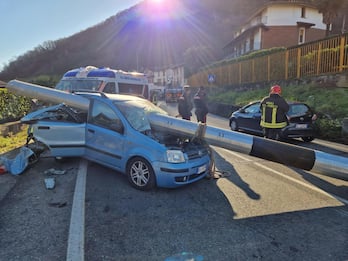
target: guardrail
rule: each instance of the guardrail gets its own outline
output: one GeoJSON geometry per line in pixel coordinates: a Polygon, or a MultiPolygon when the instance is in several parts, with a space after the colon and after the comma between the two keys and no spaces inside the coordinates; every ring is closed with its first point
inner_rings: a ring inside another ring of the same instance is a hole
{"type": "Polygon", "coordinates": [[[243,61],[226,61],[215,64],[191,76],[188,80],[189,85],[194,86],[206,86],[208,83],[208,75],[215,75],[215,81],[212,85],[221,86],[225,86],[250,83],[265,82],[269,82],[283,80],[296,79],[324,75],[341,73],[348,70],[348,33],[341,35],[305,44],[260,57],[251,58],[243,61]]]}

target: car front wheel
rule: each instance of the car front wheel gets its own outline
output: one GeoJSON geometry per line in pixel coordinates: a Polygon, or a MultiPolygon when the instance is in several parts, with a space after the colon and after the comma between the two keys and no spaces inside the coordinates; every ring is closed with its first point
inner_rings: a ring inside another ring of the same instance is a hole
{"type": "Polygon", "coordinates": [[[236,121],[237,120],[231,120],[230,126],[231,130],[236,131],[238,131],[238,125],[236,121]]]}
{"type": "Polygon", "coordinates": [[[131,159],[127,166],[126,175],[127,173],[128,180],[133,187],[140,190],[149,190],[155,187],[156,184],[154,171],[153,171],[152,167],[148,161],[140,157],[136,157],[132,159],[131,159]]]}

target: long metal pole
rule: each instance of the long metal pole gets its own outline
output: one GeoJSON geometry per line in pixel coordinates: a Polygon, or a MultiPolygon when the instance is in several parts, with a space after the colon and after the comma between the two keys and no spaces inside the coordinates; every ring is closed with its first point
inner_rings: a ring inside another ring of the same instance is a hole
{"type": "Polygon", "coordinates": [[[12,80],[6,84],[6,88],[10,90],[10,91],[19,95],[24,96],[35,99],[38,99],[42,101],[59,104],[59,103],[63,103],[72,107],[78,108],[82,110],[88,110],[89,106],[89,100],[81,96],[50,88],[38,85],[17,80],[12,80]]]}
{"type": "Polygon", "coordinates": [[[174,134],[179,134],[193,136],[197,134],[197,130],[204,128],[199,131],[201,135],[209,144],[261,158],[286,165],[326,175],[340,178],[348,180],[348,158],[330,154],[323,152],[272,140],[219,128],[200,124],[168,116],[158,115],[155,114],[150,116],[151,127],[156,130],[165,131],[174,134]]]}

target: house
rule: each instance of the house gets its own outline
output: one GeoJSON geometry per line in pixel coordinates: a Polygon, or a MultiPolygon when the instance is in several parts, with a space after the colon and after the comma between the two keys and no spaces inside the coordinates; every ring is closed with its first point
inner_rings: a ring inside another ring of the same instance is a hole
{"type": "Polygon", "coordinates": [[[324,38],[325,36],[326,26],[322,21],[322,15],[315,6],[305,1],[289,0],[287,1],[270,1],[257,10],[234,35],[234,39],[223,48],[226,57],[231,58],[235,58],[252,51],[277,47],[289,47],[324,38]]]}
{"type": "Polygon", "coordinates": [[[171,86],[173,87],[182,86],[185,84],[184,71],[184,65],[182,64],[177,64],[179,65],[174,65],[167,67],[159,69],[154,70],[153,73],[153,80],[151,80],[155,85],[160,86],[171,86]]]}

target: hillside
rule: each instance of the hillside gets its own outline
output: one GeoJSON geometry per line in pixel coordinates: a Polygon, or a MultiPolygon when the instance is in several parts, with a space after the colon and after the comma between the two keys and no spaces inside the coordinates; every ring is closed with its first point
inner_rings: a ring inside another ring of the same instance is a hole
{"type": "Polygon", "coordinates": [[[75,34],[70,37],[56,40],[50,39],[6,65],[0,75],[1,80],[6,81],[16,78],[25,80],[42,75],[61,75],[69,69],[88,65],[92,65],[100,67],[104,66],[126,70],[153,70],[160,67],[184,63],[193,64],[192,68],[197,68],[223,58],[222,48],[232,39],[233,32],[259,7],[270,0],[221,0],[217,1],[205,0],[173,0],[163,8],[151,6],[150,1],[145,1],[119,13],[94,26],[75,34]]]}
{"type": "Polygon", "coordinates": [[[29,51],[5,67],[0,74],[0,79],[7,81],[14,78],[24,78],[42,75],[62,74],[69,69],[85,65],[106,66],[128,70],[141,70],[181,63],[185,62],[185,57],[192,57],[192,53],[203,64],[222,58],[222,47],[231,40],[233,31],[245,20],[246,16],[266,0],[229,0],[221,1],[199,0],[177,0],[175,5],[165,9],[155,10],[145,1],[135,6],[123,11],[96,25],[70,37],[56,40],[48,40],[33,50],[29,51]]]}

